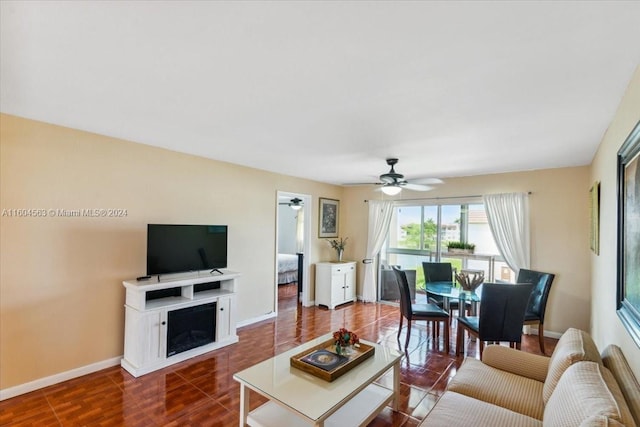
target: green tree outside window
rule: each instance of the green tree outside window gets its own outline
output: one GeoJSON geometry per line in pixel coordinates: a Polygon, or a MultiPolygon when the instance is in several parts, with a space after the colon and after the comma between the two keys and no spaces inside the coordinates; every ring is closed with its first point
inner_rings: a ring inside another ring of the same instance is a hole
{"type": "MultiPolygon", "coordinates": [[[[400,226],[405,233],[405,238],[399,241],[399,247],[410,249],[420,249],[420,236],[421,228],[419,223],[411,223],[400,226]]],[[[437,224],[431,219],[429,219],[424,222],[424,249],[435,248],[437,236],[437,224]]]]}

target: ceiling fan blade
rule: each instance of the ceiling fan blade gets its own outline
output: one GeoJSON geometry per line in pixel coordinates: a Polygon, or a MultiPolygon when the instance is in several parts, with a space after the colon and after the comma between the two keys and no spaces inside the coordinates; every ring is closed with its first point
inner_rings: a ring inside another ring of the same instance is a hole
{"type": "Polygon", "coordinates": [[[279,202],[278,205],[291,206],[303,206],[303,200],[296,197],[292,199],[289,199],[291,200],[284,202],[286,201],[279,202]]]}
{"type": "MultiPolygon", "coordinates": [[[[392,187],[406,188],[407,190],[420,191],[428,191],[433,189],[432,185],[442,184],[444,181],[438,178],[427,177],[412,179],[410,182],[406,180],[404,175],[395,171],[394,167],[398,162],[398,158],[389,158],[385,160],[390,167],[389,172],[383,174],[378,177],[379,182],[363,183],[347,183],[341,184],[347,186],[372,185],[376,185],[380,187],[375,191],[380,191],[381,188],[392,187]]],[[[391,193],[388,190],[387,193],[391,193]]]]}
{"type": "Polygon", "coordinates": [[[374,185],[381,185],[381,183],[377,182],[359,182],[357,183],[343,183],[340,185],[347,186],[357,186],[374,185]]]}
{"type": "Polygon", "coordinates": [[[402,187],[409,190],[418,191],[428,191],[433,189],[434,187],[429,186],[425,185],[415,184],[411,183],[407,183],[402,185],[402,187]]]}
{"type": "Polygon", "coordinates": [[[426,178],[422,178],[410,179],[410,182],[414,184],[431,185],[443,184],[445,182],[441,179],[437,178],[432,178],[424,177],[426,178]]]}

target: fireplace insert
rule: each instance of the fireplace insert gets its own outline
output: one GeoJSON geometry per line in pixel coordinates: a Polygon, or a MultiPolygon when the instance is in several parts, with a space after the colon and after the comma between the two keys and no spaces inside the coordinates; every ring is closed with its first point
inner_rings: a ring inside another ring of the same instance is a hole
{"type": "Polygon", "coordinates": [[[216,311],[216,302],[170,311],[168,313],[167,344],[167,357],[169,357],[215,341],[216,311]]]}

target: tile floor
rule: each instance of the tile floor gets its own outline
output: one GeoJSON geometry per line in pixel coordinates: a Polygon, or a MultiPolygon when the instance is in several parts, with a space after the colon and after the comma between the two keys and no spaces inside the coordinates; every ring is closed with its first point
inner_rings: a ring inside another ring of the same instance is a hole
{"type": "MultiPolygon", "coordinates": [[[[390,305],[353,303],[331,310],[320,308],[303,308],[297,305],[291,288],[282,287],[277,318],[238,329],[239,343],[206,354],[135,379],[120,367],[114,367],[0,402],[0,426],[238,426],[239,386],[232,378],[233,373],[318,336],[344,326],[357,332],[361,338],[401,349],[397,339],[398,309],[390,305]]],[[[462,362],[462,358],[455,358],[455,332],[451,335],[452,350],[448,355],[441,352],[442,342],[435,346],[421,321],[412,328],[410,344],[404,353],[401,370],[401,390],[400,411],[395,413],[388,407],[369,426],[417,426],[443,392],[462,362]]],[[[539,354],[536,336],[523,336],[523,350],[539,354]]],[[[477,347],[474,342],[467,342],[468,357],[477,357],[477,347]]],[[[252,408],[261,405],[265,400],[252,393],[252,408]]],[[[556,340],[546,339],[547,353],[552,352],[556,340]]]]}

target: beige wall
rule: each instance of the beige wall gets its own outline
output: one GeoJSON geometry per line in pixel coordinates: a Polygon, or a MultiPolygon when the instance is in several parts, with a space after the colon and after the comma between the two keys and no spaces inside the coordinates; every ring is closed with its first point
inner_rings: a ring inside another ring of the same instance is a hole
{"type": "MultiPolygon", "coordinates": [[[[563,333],[569,326],[588,330],[590,322],[590,289],[591,273],[589,265],[589,236],[588,232],[589,216],[588,212],[589,168],[585,167],[565,168],[447,179],[438,189],[425,194],[403,191],[398,199],[403,197],[408,199],[424,197],[456,197],[497,193],[531,191],[530,202],[531,228],[531,268],[556,273],[546,312],[545,329],[550,332],[563,333]]],[[[353,238],[358,253],[364,254],[366,246],[367,222],[361,219],[368,215],[366,199],[381,198],[381,193],[360,187],[350,187],[345,192],[345,216],[343,222],[353,238]]],[[[362,271],[359,271],[359,292],[362,287],[362,271]]]]}
{"type": "Polygon", "coordinates": [[[592,164],[591,182],[601,181],[600,230],[600,255],[591,254],[592,278],[591,288],[593,297],[591,305],[592,317],[591,329],[597,344],[602,348],[606,345],[612,343],[619,345],[623,350],[636,376],[640,379],[640,350],[621,323],[616,314],[616,277],[617,267],[616,263],[617,225],[617,152],[633,128],[640,119],[640,67],[638,67],[614,118],[603,138],[592,164]]]}
{"type": "MultiPolygon", "coordinates": [[[[367,199],[380,198],[381,194],[365,187],[342,188],[205,159],[15,117],[0,114],[0,208],[42,208],[46,209],[109,208],[128,209],[126,218],[48,218],[0,217],[0,390],[122,355],[124,292],[120,281],[145,273],[145,231],[147,223],[224,223],[230,225],[229,268],[244,273],[239,282],[239,321],[245,321],[265,315],[274,309],[274,282],[276,190],[312,195],[312,263],[335,256],[325,241],[317,239],[318,196],[341,199],[341,236],[350,238],[345,254],[346,259],[361,260],[365,254],[367,226],[367,199]]],[[[612,341],[622,346],[637,375],[640,371],[640,352],[615,316],[615,152],[640,116],[640,76],[638,72],[595,158],[592,166],[447,179],[444,186],[427,194],[429,198],[531,190],[532,267],[557,273],[547,312],[547,329],[559,333],[572,326],[591,330],[600,347],[612,341]],[[593,180],[602,180],[601,256],[591,255],[588,249],[588,190],[593,180]]],[[[420,197],[419,193],[404,192],[401,196],[409,198],[420,197]]],[[[362,271],[359,263],[359,294],[361,289],[362,271]]],[[[309,272],[313,289],[314,268],[309,272]]]]}
{"type": "Polygon", "coordinates": [[[33,218],[1,216],[0,224],[0,390],[123,355],[124,299],[122,280],[142,275],[146,268],[146,223],[201,223],[229,225],[229,269],[241,272],[238,289],[238,321],[248,321],[274,311],[276,194],[278,190],[313,195],[311,263],[331,256],[331,247],[317,237],[318,196],[341,199],[342,188],[178,153],[6,115],[0,115],[1,209],[33,208],[54,209],[107,208],[127,209],[127,216],[122,218],[33,218]]]}

